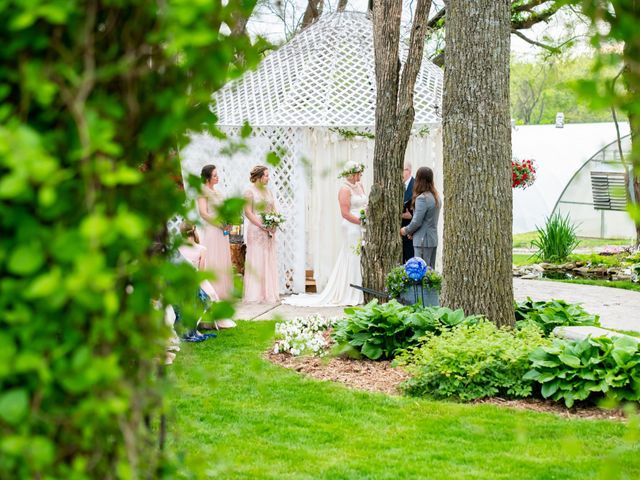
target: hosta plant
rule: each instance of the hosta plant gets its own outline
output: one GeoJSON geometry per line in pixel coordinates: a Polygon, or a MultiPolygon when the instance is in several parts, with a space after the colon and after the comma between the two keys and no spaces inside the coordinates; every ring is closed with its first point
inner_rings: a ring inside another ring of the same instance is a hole
{"type": "Polygon", "coordinates": [[[368,358],[376,360],[392,358],[397,351],[417,344],[426,333],[438,334],[442,331],[460,324],[478,322],[479,316],[465,317],[463,310],[453,310],[442,307],[404,306],[395,300],[381,305],[375,300],[362,307],[354,307],[345,309],[345,317],[335,325],[332,335],[337,344],[343,348],[348,348],[356,351],[368,358]]]}
{"type": "Polygon", "coordinates": [[[523,377],[527,380],[539,382],[542,397],[564,402],[567,407],[572,407],[576,401],[592,401],[605,397],[618,401],[640,401],[640,351],[638,341],[631,337],[615,337],[589,338],[579,341],[555,340],[552,345],[536,349],[530,356],[533,368],[523,377]]]}
{"type": "Polygon", "coordinates": [[[533,323],[540,327],[546,335],[550,335],[554,328],[560,326],[600,326],[599,316],[588,313],[580,304],[570,304],[562,300],[540,301],[535,301],[528,297],[526,301],[520,302],[515,304],[515,312],[516,324],[519,328],[528,323],[533,323]]]}

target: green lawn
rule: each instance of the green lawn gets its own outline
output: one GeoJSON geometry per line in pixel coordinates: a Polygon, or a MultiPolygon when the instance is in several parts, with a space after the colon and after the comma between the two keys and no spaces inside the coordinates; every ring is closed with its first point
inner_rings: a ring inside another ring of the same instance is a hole
{"type": "Polygon", "coordinates": [[[200,344],[184,344],[171,371],[176,380],[170,423],[170,451],[186,455],[185,463],[192,472],[190,478],[252,479],[531,479],[640,478],[640,429],[635,419],[629,425],[613,421],[568,420],[549,414],[526,412],[486,405],[465,405],[375,394],[351,390],[332,383],[308,379],[263,360],[260,353],[271,345],[274,322],[239,322],[238,327],[200,344]]]}
{"type": "Polygon", "coordinates": [[[575,278],[573,279],[565,279],[553,280],[565,283],[570,283],[586,285],[593,285],[614,288],[623,289],[640,292],[640,284],[629,281],[609,281],[605,280],[587,279],[575,278]]]}
{"type": "Polygon", "coordinates": [[[521,266],[539,263],[539,260],[535,257],[529,254],[512,254],[512,263],[517,266],[521,266]]]}
{"type": "MultiPolygon", "coordinates": [[[[633,244],[633,239],[605,239],[593,238],[579,237],[580,243],[577,247],[597,247],[609,245],[620,245],[624,246],[633,244]]],[[[531,247],[531,243],[537,236],[537,232],[525,232],[527,233],[515,234],[513,236],[513,248],[527,248],[531,247]]]]}

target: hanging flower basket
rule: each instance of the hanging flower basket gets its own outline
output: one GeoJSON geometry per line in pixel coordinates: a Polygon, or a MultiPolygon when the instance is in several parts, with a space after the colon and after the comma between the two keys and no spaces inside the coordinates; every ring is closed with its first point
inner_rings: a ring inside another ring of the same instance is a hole
{"type": "Polygon", "coordinates": [[[512,159],[512,188],[520,188],[524,189],[530,186],[535,182],[536,174],[535,162],[531,159],[526,159],[520,160],[516,159],[512,159]]]}

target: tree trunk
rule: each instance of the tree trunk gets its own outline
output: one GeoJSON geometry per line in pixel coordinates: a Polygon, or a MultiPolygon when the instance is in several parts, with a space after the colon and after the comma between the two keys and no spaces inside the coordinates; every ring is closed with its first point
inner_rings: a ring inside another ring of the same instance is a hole
{"type": "Polygon", "coordinates": [[[307,7],[304,14],[300,29],[302,30],[304,29],[316,21],[321,15],[323,10],[324,4],[324,0],[308,0],[307,7]]]}
{"type": "Polygon", "coordinates": [[[428,13],[431,5],[431,0],[418,0],[412,27],[408,56],[400,75],[399,57],[400,23],[402,11],[402,2],[394,0],[381,0],[373,3],[373,23],[377,96],[376,109],[375,142],[373,164],[373,185],[369,196],[367,228],[364,237],[362,252],[363,286],[383,291],[386,274],[401,261],[402,251],[399,232],[403,201],[403,189],[402,172],[405,153],[414,119],[413,90],[422,60],[428,13]]]}
{"type": "MultiPolygon", "coordinates": [[[[627,110],[630,127],[631,141],[631,172],[633,176],[633,184],[634,204],[632,205],[636,232],[636,246],[640,245],[640,116],[634,108],[628,108],[627,110]]],[[[624,66],[622,75],[624,84],[628,92],[630,98],[638,99],[640,94],[640,67],[638,60],[640,53],[640,39],[634,42],[626,41],[623,50],[623,58],[624,66]]],[[[626,13],[630,18],[638,19],[640,16],[640,2],[635,2],[627,6],[631,12],[622,12],[619,6],[616,11],[616,16],[618,18],[626,13]]],[[[637,110],[637,102],[635,106],[637,110]]]]}
{"type": "Polygon", "coordinates": [[[512,232],[511,139],[509,103],[510,0],[447,0],[447,16],[443,117],[444,187],[445,201],[444,234],[443,304],[451,308],[461,308],[468,314],[483,314],[499,325],[514,326],[512,274],[511,267],[512,232]]]}

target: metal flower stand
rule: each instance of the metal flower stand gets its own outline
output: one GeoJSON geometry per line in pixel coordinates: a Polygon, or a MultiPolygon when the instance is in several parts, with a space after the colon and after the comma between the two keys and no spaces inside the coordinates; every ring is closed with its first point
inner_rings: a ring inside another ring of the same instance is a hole
{"type": "Polygon", "coordinates": [[[398,300],[404,305],[409,305],[420,304],[424,306],[439,306],[439,292],[437,288],[423,286],[422,281],[413,281],[408,287],[400,296],[398,300]]]}

